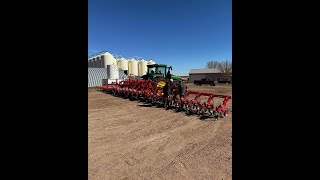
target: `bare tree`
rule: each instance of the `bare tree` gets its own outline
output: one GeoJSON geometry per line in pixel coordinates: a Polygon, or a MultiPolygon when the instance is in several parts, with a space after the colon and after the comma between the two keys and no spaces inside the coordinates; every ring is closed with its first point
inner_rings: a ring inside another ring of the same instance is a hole
{"type": "Polygon", "coordinates": [[[222,62],[216,61],[208,61],[206,67],[209,68],[215,68],[219,70],[223,73],[224,73],[225,78],[226,78],[228,84],[228,80],[229,81],[232,74],[232,62],[227,60],[226,58],[226,60],[222,62]]]}
{"type": "Polygon", "coordinates": [[[228,85],[228,82],[232,73],[232,62],[229,62],[226,58],[226,61],[220,64],[222,64],[222,67],[220,71],[222,71],[224,74],[226,78],[227,82],[228,85]]]}
{"type": "Polygon", "coordinates": [[[206,67],[209,68],[217,68],[217,67],[219,63],[218,61],[208,61],[206,67]]]}

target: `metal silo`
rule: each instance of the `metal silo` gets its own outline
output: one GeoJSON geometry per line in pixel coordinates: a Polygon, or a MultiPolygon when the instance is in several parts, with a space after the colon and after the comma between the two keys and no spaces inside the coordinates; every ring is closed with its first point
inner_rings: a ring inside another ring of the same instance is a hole
{"type": "Polygon", "coordinates": [[[138,72],[139,76],[142,76],[146,74],[147,72],[147,61],[143,60],[139,61],[138,67],[139,73],[138,72]]]}
{"type": "Polygon", "coordinates": [[[118,65],[111,64],[109,65],[107,65],[107,71],[108,79],[113,80],[119,79],[119,70],[117,66],[118,65]]]}
{"type": "Polygon", "coordinates": [[[116,65],[116,60],[109,52],[105,52],[105,53],[101,55],[102,64],[102,68],[106,68],[108,64],[109,65],[112,64],[116,65]]]}
{"type": "Polygon", "coordinates": [[[149,65],[155,64],[155,61],[151,60],[150,60],[146,63],[149,65]]]}
{"type": "Polygon", "coordinates": [[[97,62],[96,57],[93,57],[93,68],[97,68],[97,62]]]}
{"type": "Polygon", "coordinates": [[[97,68],[102,68],[101,63],[102,62],[100,56],[97,56],[96,58],[97,64],[97,68]]]}
{"type": "Polygon", "coordinates": [[[132,58],[132,59],[129,60],[128,65],[129,65],[128,68],[128,74],[129,76],[133,75],[138,76],[138,61],[136,61],[136,60],[132,58]]]}
{"type": "Polygon", "coordinates": [[[94,66],[94,60],[95,59],[91,58],[91,61],[90,65],[91,63],[91,68],[95,67],[94,66]]]}
{"type": "Polygon", "coordinates": [[[123,70],[128,70],[128,60],[124,59],[126,58],[121,58],[120,60],[119,58],[117,65],[118,63],[118,68],[122,69],[123,70]]]}

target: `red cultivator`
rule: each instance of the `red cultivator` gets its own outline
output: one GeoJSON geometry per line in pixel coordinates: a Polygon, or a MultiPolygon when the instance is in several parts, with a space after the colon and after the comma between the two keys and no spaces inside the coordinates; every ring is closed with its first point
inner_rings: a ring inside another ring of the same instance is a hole
{"type": "Polygon", "coordinates": [[[227,116],[228,112],[226,107],[228,102],[231,98],[231,96],[200,92],[186,91],[181,97],[177,86],[173,85],[171,92],[167,97],[164,97],[163,88],[165,83],[161,81],[157,83],[151,80],[126,80],[104,85],[98,87],[102,91],[111,94],[114,96],[120,97],[127,98],[131,100],[136,100],[143,101],[159,107],[163,107],[167,109],[173,109],[178,112],[183,111],[188,115],[195,114],[201,117],[213,117],[216,119],[227,116]],[[214,98],[224,98],[223,102],[217,106],[214,105],[214,98]],[[202,103],[200,98],[208,97],[207,101],[202,103]],[[190,98],[190,95],[195,95],[195,98],[190,98]]]}

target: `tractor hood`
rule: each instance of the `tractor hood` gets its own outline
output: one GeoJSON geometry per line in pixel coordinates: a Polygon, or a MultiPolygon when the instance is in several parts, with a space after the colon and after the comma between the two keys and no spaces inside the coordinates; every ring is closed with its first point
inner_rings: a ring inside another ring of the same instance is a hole
{"type": "Polygon", "coordinates": [[[181,80],[181,77],[173,74],[171,74],[171,78],[174,80],[181,80]]]}

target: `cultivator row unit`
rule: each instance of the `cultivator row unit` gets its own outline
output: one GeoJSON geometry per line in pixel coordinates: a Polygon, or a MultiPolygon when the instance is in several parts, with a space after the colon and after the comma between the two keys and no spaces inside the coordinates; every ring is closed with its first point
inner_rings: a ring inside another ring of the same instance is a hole
{"type": "Polygon", "coordinates": [[[152,106],[162,107],[166,109],[172,109],[178,112],[184,112],[188,115],[194,114],[203,117],[211,117],[216,119],[224,117],[228,115],[228,111],[226,107],[228,102],[231,98],[231,96],[200,92],[186,91],[181,97],[178,88],[176,85],[172,85],[171,93],[166,97],[164,96],[163,89],[166,83],[163,81],[158,82],[150,80],[132,80],[130,79],[99,86],[100,90],[114,96],[132,100],[138,100],[152,106]],[[223,102],[219,106],[214,106],[214,98],[223,98],[223,102]],[[200,97],[208,97],[207,101],[203,102],[200,101],[200,97]],[[190,95],[196,96],[192,99],[190,95]]]}

